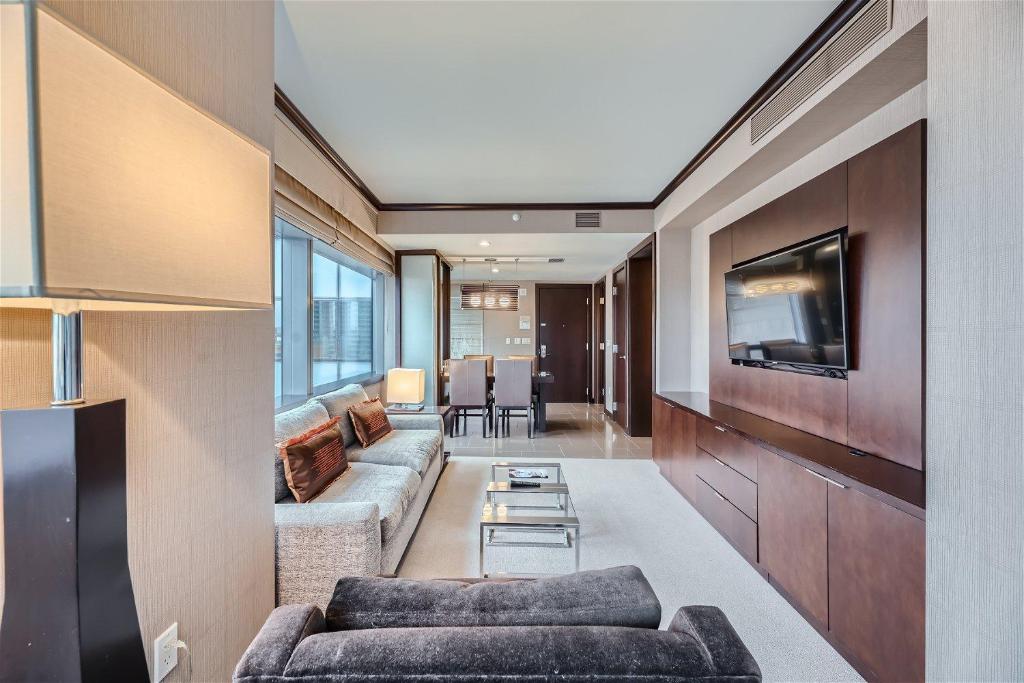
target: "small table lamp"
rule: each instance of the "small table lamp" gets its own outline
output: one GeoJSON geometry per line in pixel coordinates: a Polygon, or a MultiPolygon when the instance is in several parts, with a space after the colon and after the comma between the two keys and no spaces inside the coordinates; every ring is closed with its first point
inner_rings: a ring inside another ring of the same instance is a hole
{"type": "Polygon", "coordinates": [[[425,393],[425,371],[421,369],[392,368],[387,372],[387,401],[393,404],[392,409],[413,412],[422,410],[425,393]]]}
{"type": "Polygon", "coordinates": [[[149,679],[128,561],[126,486],[126,401],[83,399],[82,310],[186,310],[201,307],[243,309],[272,308],[271,155],[110,52],[38,3],[0,4],[2,87],[0,238],[0,305],[52,310],[53,400],[49,407],[1,411],[6,591],[0,633],[0,680],[100,681],[149,679]]]}

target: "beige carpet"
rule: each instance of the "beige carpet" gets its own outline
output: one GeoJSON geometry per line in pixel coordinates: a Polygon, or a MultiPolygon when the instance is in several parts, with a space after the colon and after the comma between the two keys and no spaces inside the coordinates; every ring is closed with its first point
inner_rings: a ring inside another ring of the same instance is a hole
{"type": "MultiPolygon", "coordinates": [[[[598,460],[570,459],[561,461],[582,526],[581,569],[589,569],[634,563],[644,571],[662,602],[664,628],[679,606],[699,604],[717,605],[724,611],[757,660],[766,681],[837,681],[862,680],[823,638],[814,631],[659,474],[651,460],[598,460]]],[[[491,462],[482,458],[453,458],[444,472],[399,572],[406,577],[457,577],[478,575],[479,519],[491,462]]],[[[562,549],[501,548],[488,550],[488,571],[563,573],[572,570],[572,550],[562,549]]]]}

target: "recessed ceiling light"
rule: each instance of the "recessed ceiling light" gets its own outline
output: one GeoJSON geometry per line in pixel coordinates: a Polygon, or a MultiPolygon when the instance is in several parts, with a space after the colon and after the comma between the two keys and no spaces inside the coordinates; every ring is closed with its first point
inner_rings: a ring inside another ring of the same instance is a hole
{"type": "Polygon", "coordinates": [[[512,220],[515,222],[519,222],[521,215],[518,213],[513,213],[512,216],[512,220]]]}
{"type": "Polygon", "coordinates": [[[500,272],[500,269],[496,267],[491,268],[491,270],[492,273],[496,273],[500,272]]]}
{"type": "Polygon", "coordinates": [[[489,247],[491,243],[487,240],[482,240],[478,243],[480,247],[489,247]]]}

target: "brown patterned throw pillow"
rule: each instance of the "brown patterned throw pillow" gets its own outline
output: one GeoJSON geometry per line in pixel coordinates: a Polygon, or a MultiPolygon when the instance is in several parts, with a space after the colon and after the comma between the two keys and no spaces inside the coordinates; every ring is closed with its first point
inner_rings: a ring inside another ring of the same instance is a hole
{"type": "Polygon", "coordinates": [[[344,450],[344,446],[341,429],[338,423],[341,417],[336,417],[323,424],[278,445],[288,486],[298,502],[303,503],[315,497],[347,469],[348,465],[344,450]]]}
{"type": "Polygon", "coordinates": [[[364,448],[375,442],[393,430],[382,403],[379,397],[350,406],[349,412],[357,438],[364,448]]]}

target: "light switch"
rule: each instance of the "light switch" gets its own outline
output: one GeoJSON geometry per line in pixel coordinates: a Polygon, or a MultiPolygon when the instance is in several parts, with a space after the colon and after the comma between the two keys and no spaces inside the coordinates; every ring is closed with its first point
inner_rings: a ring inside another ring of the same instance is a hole
{"type": "Polygon", "coordinates": [[[506,344],[510,344],[512,343],[512,339],[509,337],[507,337],[505,342],[506,344]]]}

